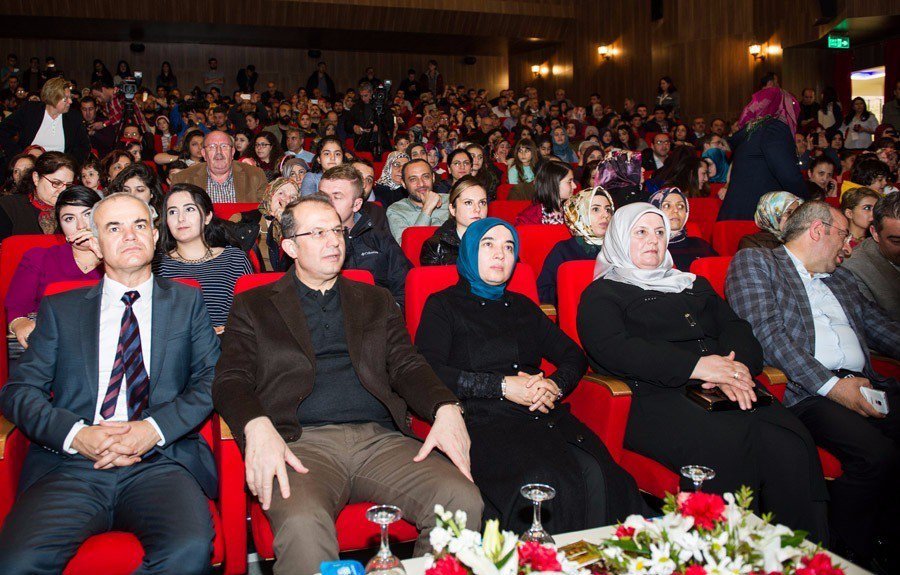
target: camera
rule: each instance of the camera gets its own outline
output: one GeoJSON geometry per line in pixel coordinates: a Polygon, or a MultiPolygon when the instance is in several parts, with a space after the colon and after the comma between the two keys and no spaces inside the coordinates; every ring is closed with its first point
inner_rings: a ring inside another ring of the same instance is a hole
{"type": "Polygon", "coordinates": [[[384,109],[384,105],[390,92],[392,83],[391,80],[385,80],[373,89],[372,101],[375,110],[376,116],[380,117],[383,113],[384,109]]]}
{"type": "Polygon", "coordinates": [[[126,100],[133,100],[141,85],[142,81],[142,72],[138,71],[135,71],[133,77],[130,76],[123,79],[122,91],[125,96],[126,100]]]}

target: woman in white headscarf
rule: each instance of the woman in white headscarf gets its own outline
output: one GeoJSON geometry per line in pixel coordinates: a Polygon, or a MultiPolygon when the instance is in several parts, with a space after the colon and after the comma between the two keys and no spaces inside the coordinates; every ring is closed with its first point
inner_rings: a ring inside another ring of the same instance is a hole
{"type": "Polygon", "coordinates": [[[594,371],[622,378],[632,388],[632,403],[625,435],[625,447],[655,460],[677,473],[685,465],[699,464],[715,469],[716,478],[703,484],[705,491],[722,493],[747,485],[755,490],[754,510],[774,513],[779,523],[810,532],[812,541],[826,541],[827,528],[825,509],[827,490],[815,445],[804,425],[778,402],[761,407],[753,376],[763,369],[763,352],[748,323],[740,319],[704,278],[676,270],[667,248],[671,224],[663,212],[647,203],[635,203],[619,208],[612,217],[596,267],[595,281],[583,292],[577,318],[578,334],[594,371]],[[689,385],[711,392],[723,394],[730,400],[723,411],[706,411],[689,397],[689,385]]]}

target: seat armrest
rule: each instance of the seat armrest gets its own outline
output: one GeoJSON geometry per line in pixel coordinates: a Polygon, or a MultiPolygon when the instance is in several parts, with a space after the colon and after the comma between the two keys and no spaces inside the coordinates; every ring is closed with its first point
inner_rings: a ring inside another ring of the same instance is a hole
{"type": "Polygon", "coordinates": [[[788,380],[786,374],[782,371],[774,367],[770,366],[765,366],[762,373],[765,375],[771,385],[786,385],[788,380]]]}
{"type": "Polygon", "coordinates": [[[552,304],[540,304],[540,308],[543,313],[549,317],[554,317],[558,316],[556,307],[552,304]]]}
{"type": "Polygon", "coordinates": [[[603,386],[608,390],[613,397],[627,396],[631,396],[632,394],[631,388],[622,380],[614,377],[590,373],[584,376],[582,380],[603,386]]]}
{"type": "Polygon", "coordinates": [[[220,431],[219,434],[219,439],[224,440],[234,440],[232,432],[226,422],[220,417],[218,417],[220,431]]]}
{"type": "Polygon", "coordinates": [[[16,426],[10,421],[1,415],[0,416],[0,460],[5,458],[7,442],[16,426]]]}

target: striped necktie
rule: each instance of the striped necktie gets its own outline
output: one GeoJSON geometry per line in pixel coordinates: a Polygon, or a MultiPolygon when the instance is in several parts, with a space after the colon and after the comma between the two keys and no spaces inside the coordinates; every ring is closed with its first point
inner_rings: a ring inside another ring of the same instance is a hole
{"type": "Polygon", "coordinates": [[[129,421],[136,420],[147,405],[149,378],[144,365],[138,321],[133,310],[133,304],[140,296],[139,291],[130,291],[123,294],[122,301],[125,305],[114,363],[108,387],[100,412],[103,419],[107,420],[114,416],[123,377],[127,383],[128,415],[129,421]]]}

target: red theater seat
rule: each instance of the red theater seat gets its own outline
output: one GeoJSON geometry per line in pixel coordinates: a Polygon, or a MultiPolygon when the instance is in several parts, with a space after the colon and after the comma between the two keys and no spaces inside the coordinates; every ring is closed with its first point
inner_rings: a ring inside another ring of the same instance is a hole
{"type": "Polygon", "coordinates": [[[493,201],[507,201],[509,196],[510,192],[514,186],[508,183],[502,183],[498,185],[496,192],[498,197],[493,201]]]}
{"type": "Polygon", "coordinates": [[[824,199],[830,206],[835,208],[836,209],[840,209],[840,198],[838,197],[828,197],[824,199]]]}
{"type": "Polygon", "coordinates": [[[556,225],[521,225],[516,227],[520,242],[519,257],[521,261],[529,265],[536,274],[540,273],[543,268],[544,261],[549,253],[558,242],[572,238],[571,234],[566,226],[562,224],[556,225]]]}
{"type": "Polygon", "coordinates": [[[760,231],[755,222],[746,220],[726,220],[715,222],[713,229],[712,246],[717,253],[722,256],[733,256],[738,250],[738,246],[741,239],[746,235],[756,233],[760,231]]]}
{"type": "MultiPolygon", "coordinates": [[[[236,295],[254,288],[269,284],[274,282],[282,278],[285,272],[262,272],[264,273],[246,274],[240,277],[235,284],[234,293],[236,295]]],[[[368,270],[352,269],[346,269],[341,272],[341,275],[350,280],[374,285],[374,276],[368,270]]]]}
{"type": "Polygon", "coordinates": [[[258,203],[245,203],[215,203],[213,206],[213,210],[214,214],[223,219],[226,220],[230,219],[233,215],[258,209],[259,205],[258,203]]]}
{"type": "Polygon", "coordinates": [[[491,217],[496,217],[504,220],[511,224],[515,224],[516,217],[525,209],[533,203],[528,200],[496,200],[488,204],[488,215],[491,217]]]}
{"type": "Polygon", "coordinates": [[[710,243],[712,237],[713,226],[716,221],[722,202],[715,196],[701,198],[689,198],[690,214],[688,225],[693,224],[699,225],[701,230],[701,237],[710,243]]]}
{"type": "Polygon", "coordinates": [[[403,232],[401,238],[401,248],[403,252],[412,264],[417,267],[421,265],[420,258],[422,247],[425,242],[428,238],[432,237],[438,228],[438,226],[412,226],[406,228],[403,232]]]}
{"type": "MultiPolygon", "coordinates": [[[[87,287],[91,287],[99,283],[99,280],[71,280],[69,281],[53,282],[46,287],[43,296],[48,296],[57,294],[76,289],[87,287]]],[[[190,278],[175,278],[172,280],[201,290],[201,285],[196,279],[190,278]]]]}
{"type": "Polygon", "coordinates": [[[558,269],[557,274],[558,297],[557,308],[558,324],[563,331],[577,343],[581,346],[576,327],[577,310],[582,293],[593,280],[595,261],[590,260],[564,262],[558,269]]]}
{"type": "Polygon", "coordinates": [[[732,258],[731,256],[721,256],[719,257],[708,257],[695,259],[690,266],[690,272],[703,277],[707,279],[720,297],[725,298],[725,282],[729,265],[732,258]]]}

